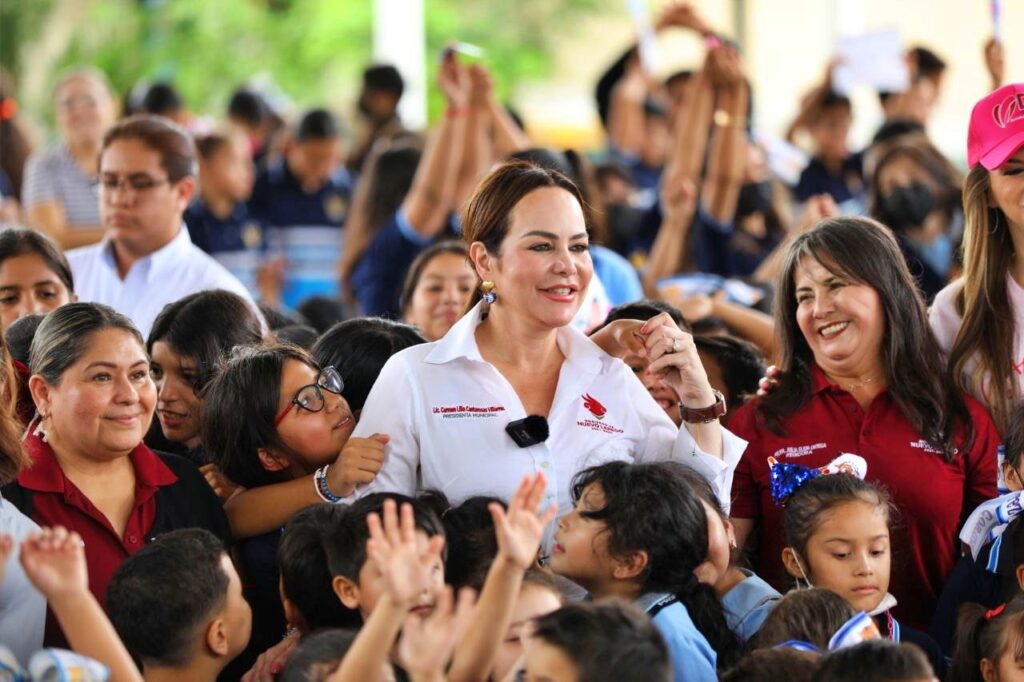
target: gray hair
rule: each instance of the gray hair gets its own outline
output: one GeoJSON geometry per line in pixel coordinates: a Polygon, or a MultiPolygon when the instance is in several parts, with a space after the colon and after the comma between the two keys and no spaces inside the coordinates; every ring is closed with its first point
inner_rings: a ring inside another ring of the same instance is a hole
{"type": "Polygon", "coordinates": [[[57,385],[65,371],[85,354],[94,335],[107,329],[121,329],[132,334],[141,346],[145,348],[141,334],[128,317],[103,304],[78,302],[66,304],[48,313],[37,330],[30,347],[29,362],[31,372],[40,376],[50,385],[57,385]]]}

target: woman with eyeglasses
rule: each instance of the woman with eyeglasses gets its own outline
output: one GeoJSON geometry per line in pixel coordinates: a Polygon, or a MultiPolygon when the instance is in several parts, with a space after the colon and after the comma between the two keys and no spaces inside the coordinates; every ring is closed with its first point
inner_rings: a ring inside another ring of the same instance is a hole
{"type": "MultiPolygon", "coordinates": [[[[239,347],[206,389],[201,408],[201,434],[208,454],[230,480],[252,490],[312,476],[311,484],[299,487],[323,494],[323,481],[347,441],[356,423],[349,405],[342,396],[343,382],[334,367],[320,368],[308,353],[292,345],[239,347]]],[[[262,652],[281,639],[286,623],[278,589],[279,575],[277,557],[280,527],[240,543],[246,597],[253,609],[253,629],[248,652],[262,652]]]]}
{"type": "Polygon", "coordinates": [[[105,74],[94,69],[78,69],[61,78],[54,91],[54,104],[61,141],[55,148],[33,154],[26,163],[22,200],[29,223],[47,234],[65,249],[96,243],[103,236],[97,194],[94,183],[99,171],[99,157],[103,136],[116,120],[116,106],[105,74]]]}
{"type": "MultiPolygon", "coordinates": [[[[178,451],[197,466],[222,500],[228,499],[239,487],[220,473],[203,446],[200,430],[200,412],[203,390],[213,377],[218,367],[235,347],[262,343],[260,321],[243,298],[219,289],[192,294],[166,306],[156,319],[147,341],[147,351],[152,359],[151,370],[158,392],[156,415],[163,438],[173,451],[178,451]]],[[[152,429],[147,442],[160,448],[158,435],[152,429]]]]}
{"type": "MultiPolygon", "coordinates": [[[[175,529],[196,527],[208,529],[228,544],[231,535],[220,502],[193,465],[180,457],[155,453],[142,442],[152,420],[157,394],[142,336],[127,318],[105,305],[71,302],[49,313],[40,325],[32,343],[29,386],[37,413],[23,442],[32,464],[21,471],[15,482],[4,487],[2,495],[41,527],[62,526],[83,536],[90,590],[102,605],[108,583],[119,564],[157,536],[175,529]]],[[[54,618],[47,619],[45,646],[60,646],[64,641],[54,618]]]]}

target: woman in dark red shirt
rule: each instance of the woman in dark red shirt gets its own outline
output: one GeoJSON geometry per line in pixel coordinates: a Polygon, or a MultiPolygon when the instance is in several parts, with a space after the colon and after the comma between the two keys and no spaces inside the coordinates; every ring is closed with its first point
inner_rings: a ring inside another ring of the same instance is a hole
{"type": "MultiPolygon", "coordinates": [[[[24,443],[33,465],[21,472],[16,482],[5,487],[2,495],[42,527],[63,526],[80,534],[84,541],[91,590],[102,605],[107,585],[117,566],[158,534],[179,528],[203,527],[227,541],[230,535],[220,503],[197,469],[181,457],[156,455],[141,442],[153,418],[156,392],[142,338],[129,320],[106,305],[73,302],[50,313],[37,330],[32,344],[30,390],[38,412],[24,443]]],[[[49,645],[63,641],[53,619],[48,618],[45,642],[49,645]]]]}
{"type": "MultiPolygon", "coordinates": [[[[741,544],[757,525],[761,536],[757,572],[779,588],[787,582],[781,563],[782,537],[781,510],[770,501],[768,458],[817,468],[844,451],[861,455],[867,462],[868,479],[886,486],[898,511],[893,542],[892,592],[898,600],[897,615],[915,628],[927,627],[938,595],[958,556],[957,531],[962,519],[981,501],[996,496],[995,471],[999,435],[984,407],[955,388],[929,327],[923,302],[890,230],[867,218],[835,218],[796,238],[789,250],[777,285],[776,324],[781,342],[783,371],[775,391],[736,410],[729,428],[749,443],[734,476],[732,515],[741,544]]],[[[864,571],[866,563],[836,540],[836,554],[850,563],[850,571],[864,571]]]]}

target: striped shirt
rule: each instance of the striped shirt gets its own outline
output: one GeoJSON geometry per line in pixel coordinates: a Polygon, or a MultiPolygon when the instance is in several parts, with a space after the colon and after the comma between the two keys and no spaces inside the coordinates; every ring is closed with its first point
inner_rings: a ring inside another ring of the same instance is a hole
{"type": "Polygon", "coordinates": [[[25,175],[22,192],[22,202],[26,209],[38,204],[55,200],[64,210],[68,225],[71,229],[88,226],[93,227],[100,225],[98,192],[93,184],[95,180],[83,172],[65,145],[61,144],[47,151],[33,153],[26,162],[25,175]]]}

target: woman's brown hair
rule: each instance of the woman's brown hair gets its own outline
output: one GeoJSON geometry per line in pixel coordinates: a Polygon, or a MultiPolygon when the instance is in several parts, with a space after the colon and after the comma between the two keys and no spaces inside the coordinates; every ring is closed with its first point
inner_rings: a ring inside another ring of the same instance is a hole
{"type": "Polygon", "coordinates": [[[23,427],[17,417],[16,408],[19,391],[19,382],[5,340],[0,333],[0,378],[3,388],[0,394],[0,486],[6,485],[17,479],[19,472],[30,464],[27,454],[23,449],[21,439],[23,427]]]}
{"type": "Polygon", "coordinates": [[[963,241],[963,287],[956,300],[956,307],[963,319],[949,354],[949,366],[955,380],[975,396],[981,396],[984,378],[989,382],[985,395],[990,413],[1002,433],[1007,431],[1012,406],[1020,397],[1014,374],[1014,335],[1024,330],[1015,330],[1014,311],[1008,294],[1006,277],[1015,254],[1007,218],[998,207],[990,206],[989,197],[990,184],[988,172],[979,164],[969,172],[964,182],[963,199],[965,226],[963,241]],[[977,364],[965,382],[966,366],[974,358],[977,364]]]}
{"type": "MultiPolygon", "coordinates": [[[[462,218],[463,236],[467,246],[480,241],[489,253],[495,256],[501,256],[501,245],[509,231],[511,211],[526,195],[537,189],[548,187],[560,188],[570,193],[585,211],[586,206],[578,188],[571,180],[560,172],[522,161],[510,161],[501,165],[483,179],[466,205],[462,218]]],[[[468,302],[468,309],[480,302],[481,293],[478,288],[468,302]]]]}
{"type": "Polygon", "coordinates": [[[805,258],[812,258],[837,276],[873,287],[879,296],[885,324],[881,350],[888,392],[908,422],[927,441],[942,452],[947,463],[972,446],[975,432],[961,392],[947,370],[936,340],[929,327],[924,302],[892,233],[877,221],[861,217],[842,217],[825,220],[793,241],[781,267],[776,289],[775,318],[783,372],[777,388],[757,403],[757,418],[774,433],[782,434],[781,422],[802,408],[811,395],[813,354],[798,325],[795,277],[797,268],[805,258]]]}

